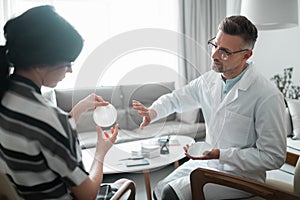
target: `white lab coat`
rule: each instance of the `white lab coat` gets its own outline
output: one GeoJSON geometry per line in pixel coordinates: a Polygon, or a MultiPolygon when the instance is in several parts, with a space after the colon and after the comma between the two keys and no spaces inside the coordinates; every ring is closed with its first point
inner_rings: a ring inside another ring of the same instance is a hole
{"type": "MultiPolygon", "coordinates": [[[[210,71],[192,81],[186,86],[169,94],[162,96],[151,106],[158,114],[156,119],[166,116],[171,113],[191,110],[197,108],[201,108],[205,119],[206,127],[206,141],[214,147],[220,149],[220,158],[217,160],[212,160],[208,161],[207,166],[214,169],[261,181],[265,181],[266,171],[280,168],[284,162],[286,153],[286,144],[285,109],[284,98],[278,89],[269,81],[256,71],[252,63],[247,63],[250,65],[243,76],[233,87],[224,98],[222,102],[221,97],[222,81],[220,73],[210,71]]],[[[175,191],[183,191],[179,184],[171,184],[175,191]]],[[[196,168],[196,164],[190,166],[190,171],[196,168]]],[[[176,174],[176,170],[172,173],[176,174]]]]}

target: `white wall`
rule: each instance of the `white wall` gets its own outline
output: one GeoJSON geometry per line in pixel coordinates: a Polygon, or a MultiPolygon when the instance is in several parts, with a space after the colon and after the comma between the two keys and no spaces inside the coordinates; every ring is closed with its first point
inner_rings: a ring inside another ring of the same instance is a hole
{"type": "MultiPolygon", "coordinates": [[[[300,85],[300,64],[299,60],[300,56],[300,26],[294,28],[277,30],[259,31],[258,35],[258,39],[256,45],[254,49],[252,60],[254,61],[256,66],[260,72],[264,74],[268,79],[277,74],[283,74],[283,69],[289,67],[293,67],[293,83],[299,85],[300,85]]],[[[234,11],[238,5],[239,2],[236,0],[227,0],[227,9],[228,15],[236,14],[234,11]]],[[[300,15],[300,4],[299,0],[298,1],[298,10],[300,15]]],[[[300,17],[299,22],[300,24],[300,17]]]]}
{"type": "Polygon", "coordinates": [[[300,56],[300,26],[295,28],[269,31],[259,31],[259,34],[255,49],[254,50],[253,61],[255,61],[257,67],[265,76],[269,78],[278,73],[282,74],[284,68],[289,67],[293,67],[293,82],[298,85],[300,82],[300,64],[299,60],[300,56]]]}

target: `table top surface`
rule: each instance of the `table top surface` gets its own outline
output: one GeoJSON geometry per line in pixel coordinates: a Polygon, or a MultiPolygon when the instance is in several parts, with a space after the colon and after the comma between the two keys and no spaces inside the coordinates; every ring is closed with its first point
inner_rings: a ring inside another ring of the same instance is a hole
{"type": "MultiPolygon", "coordinates": [[[[104,161],[104,169],[103,167],[104,174],[108,174],[128,172],[141,172],[141,171],[154,169],[166,166],[179,160],[185,157],[183,148],[186,144],[190,144],[196,141],[192,138],[187,136],[177,135],[171,135],[169,144],[168,146],[169,150],[169,154],[160,154],[160,156],[152,158],[144,158],[149,161],[149,165],[143,165],[139,166],[127,167],[126,164],[129,160],[125,160],[132,157],[132,151],[141,151],[141,146],[144,145],[153,147],[157,146],[158,148],[160,145],[158,141],[160,137],[153,138],[114,144],[109,151],[108,151],[104,161]]],[[[94,158],[95,148],[91,148],[82,150],[82,158],[86,169],[89,170],[94,158]]]]}

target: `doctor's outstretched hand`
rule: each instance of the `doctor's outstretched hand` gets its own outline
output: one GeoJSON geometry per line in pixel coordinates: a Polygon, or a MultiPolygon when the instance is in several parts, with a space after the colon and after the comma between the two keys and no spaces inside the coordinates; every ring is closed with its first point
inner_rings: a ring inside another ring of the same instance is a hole
{"type": "Polygon", "coordinates": [[[142,129],[149,124],[150,124],[150,123],[157,115],[156,111],[152,109],[149,109],[146,107],[141,103],[138,101],[134,100],[132,101],[133,109],[137,110],[139,115],[143,117],[143,121],[140,125],[141,130],[142,129]]]}
{"type": "Polygon", "coordinates": [[[204,151],[202,155],[197,156],[193,156],[189,154],[188,153],[189,146],[187,143],[187,145],[183,147],[185,152],[186,157],[187,157],[193,160],[206,160],[215,159],[219,159],[220,154],[220,150],[218,149],[213,149],[209,151],[204,151]]]}

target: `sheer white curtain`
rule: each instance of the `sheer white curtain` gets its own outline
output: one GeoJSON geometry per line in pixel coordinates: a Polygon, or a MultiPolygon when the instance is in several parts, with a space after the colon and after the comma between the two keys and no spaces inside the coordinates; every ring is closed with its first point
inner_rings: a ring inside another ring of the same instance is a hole
{"type": "Polygon", "coordinates": [[[227,4],[227,15],[239,15],[241,10],[241,1],[243,0],[226,0],[227,4]]]}
{"type": "Polygon", "coordinates": [[[222,19],[226,16],[226,1],[218,0],[209,0],[211,1],[203,0],[179,0],[180,30],[185,36],[179,43],[180,52],[183,54],[184,58],[179,60],[179,70],[182,76],[186,78],[185,83],[180,84],[185,84],[192,80],[196,78],[207,71],[211,68],[210,54],[207,50],[207,41],[211,38],[215,36],[217,32],[218,25],[222,19]]]}
{"type": "Polygon", "coordinates": [[[5,21],[7,21],[10,11],[9,5],[8,1],[2,0],[0,2],[0,17],[1,33],[2,33],[1,36],[0,41],[2,45],[4,43],[3,32],[2,28],[4,25],[5,21]]]}

